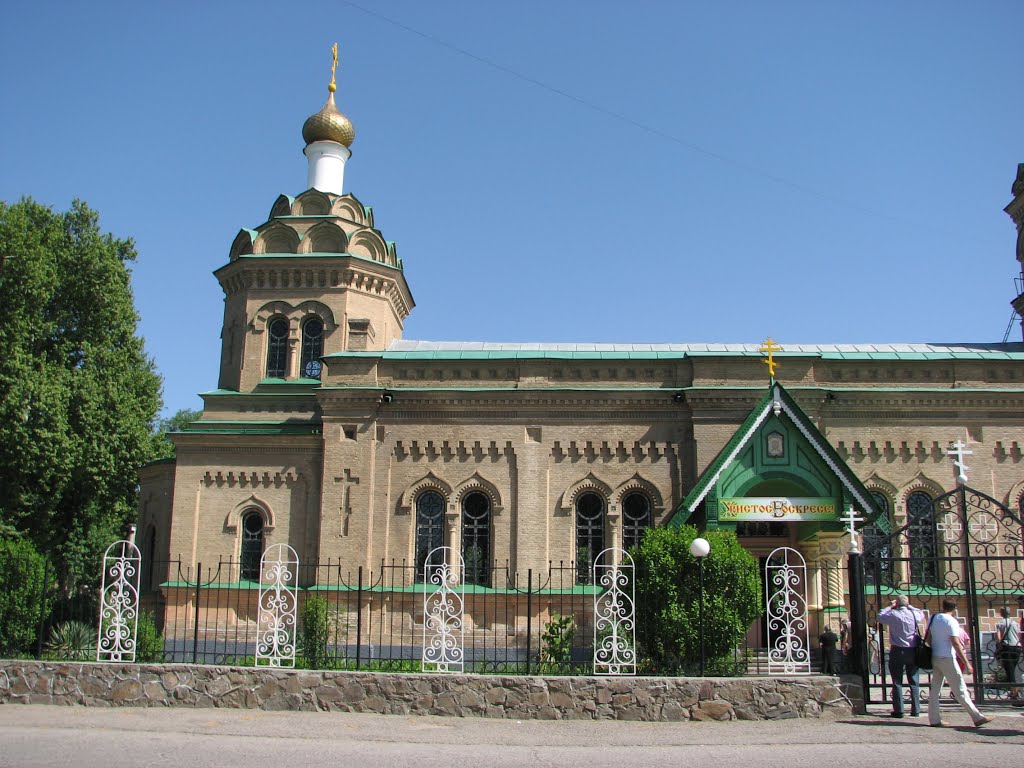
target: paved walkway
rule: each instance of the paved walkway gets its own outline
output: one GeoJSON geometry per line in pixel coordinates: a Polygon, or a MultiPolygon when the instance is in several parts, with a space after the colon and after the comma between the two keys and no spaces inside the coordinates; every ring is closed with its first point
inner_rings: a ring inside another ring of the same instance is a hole
{"type": "Polygon", "coordinates": [[[557,766],[561,768],[617,768],[628,765],[663,768],[712,763],[786,768],[860,766],[871,763],[1005,768],[1024,764],[1024,718],[1015,711],[991,710],[996,722],[975,730],[959,708],[943,708],[949,728],[928,728],[926,718],[896,720],[884,717],[885,708],[873,706],[871,714],[838,721],[809,720],[658,723],[602,721],[529,721],[209,709],[146,709],[0,705],[0,766],[27,768],[108,768],[112,765],[188,768],[215,765],[219,768],[255,768],[259,766],[408,766],[417,768],[557,766]]]}

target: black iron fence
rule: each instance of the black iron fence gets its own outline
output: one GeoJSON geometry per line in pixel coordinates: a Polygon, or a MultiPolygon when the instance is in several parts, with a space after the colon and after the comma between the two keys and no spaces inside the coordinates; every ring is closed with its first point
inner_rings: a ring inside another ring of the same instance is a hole
{"type": "MultiPolygon", "coordinates": [[[[907,595],[912,606],[923,610],[927,621],[932,614],[942,612],[942,601],[949,599],[956,603],[956,616],[962,627],[974,673],[964,677],[976,703],[997,704],[1015,702],[1024,670],[1020,659],[1008,664],[996,649],[996,625],[1001,620],[1000,609],[1006,608],[1012,622],[1019,622],[1024,614],[1024,558],[1015,555],[1005,556],[986,555],[967,557],[942,557],[933,555],[927,558],[910,558],[878,557],[866,559],[866,612],[870,648],[867,697],[869,701],[891,702],[892,680],[888,667],[889,638],[885,626],[877,622],[878,611],[890,605],[896,595],[907,595]]],[[[927,698],[931,672],[920,670],[919,677],[922,700],[927,698]]],[[[904,699],[912,696],[904,680],[904,699]]]]}
{"type": "MultiPolygon", "coordinates": [[[[602,587],[581,583],[575,563],[553,563],[543,571],[516,572],[505,566],[495,564],[481,581],[488,586],[467,584],[460,589],[464,610],[464,668],[466,672],[514,674],[592,674],[595,637],[595,600],[602,587]]],[[[296,667],[348,670],[420,671],[424,639],[424,601],[433,587],[424,583],[414,566],[406,563],[382,563],[376,568],[349,569],[341,562],[329,561],[298,566],[297,583],[296,667]]],[[[149,624],[161,637],[140,662],[252,665],[255,661],[258,627],[260,583],[243,578],[242,564],[232,559],[193,565],[180,559],[142,564],[141,624],[149,624]]],[[[0,650],[8,655],[94,659],[98,601],[95,587],[60,598],[49,573],[27,592],[40,596],[31,608],[31,642],[0,650]],[[68,624],[80,625],[68,643],[68,624]]],[[[845,664],[841,626],[847,616],[844,565],[836,563],[808,568],[798,586],[806,590],[808,610],[794,628],[799,641],[809,652],[807,671],[843,671],[845,664]],[[827,626],[833,631],[835,646],[820,642],[827,626]]],[[[708,675],[778,675],[779,665],[770,663],[768,618],[757,619],[729,658],[708,659],[705,670],[708,675]]],[[[637,649],[637,674],[699,674],[698,659],[682,669],[663,670],[644,657],[642,646],[637,649]]]]}

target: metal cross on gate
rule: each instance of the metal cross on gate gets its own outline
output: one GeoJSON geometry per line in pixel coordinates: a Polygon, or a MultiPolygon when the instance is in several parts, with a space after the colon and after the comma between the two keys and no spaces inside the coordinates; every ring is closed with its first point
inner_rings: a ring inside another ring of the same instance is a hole
{"type": "Polygon", "coordinates": [[[966,445],[962,440],[958,438],[945,453],[954,457],[953,462],[959,471],[958,476],[959,481],[966,484],[968,480],[967,473],[968,467],[964,462],[964,457],[968,455],[973,455],[973,451],[967,450],[966,445]]]}
{"type": "Polygon", "coordinates": [[[860,552],[855,525],[857,522],[863,522],[865,518],[857,516],[857,512],[852,505],[847,505],[844,516],[841,520],[846,528],[850,536],[850,543],[849,552],[860,552]]]}

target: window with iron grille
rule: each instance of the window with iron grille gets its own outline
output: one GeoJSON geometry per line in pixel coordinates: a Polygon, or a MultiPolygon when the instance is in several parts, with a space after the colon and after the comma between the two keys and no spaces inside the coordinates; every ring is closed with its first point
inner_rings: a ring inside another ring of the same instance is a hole
{"type": "Polygon", "coordinates": [[[242,534],[240,558],[240,575],[242,580],[259,581],[260,577],[260,563],[262,555],[263,537],[263,529],[264,525],[262,515],[256,511],[250,511],[244,514],[242,521],[242,534]]]}
{"type": "Polygon", "coordinates": [[[491,507],[489,498],[483,493],[472,492],[465,495],[462,502],[462,554],[465,570],[465,583],[490,586],[490,563],[491,507]]]}
{"type": "Polygon", "coordinates": [[[300,363],[301,375],[306,378],[317,379],[321,378],[321,370],[322,364],[320,360],[323,354],[323,335],[324,325],[321,319],[317,317],[311,317],[305,321],[302,327],[302,341],[300,363]]]}
{"type": "Polygon", "coordinates": [[[267,378],[283,378],[287,375],[288,351],[288,321],[283,318],[276,318],[269,323],[268,330],[268,343],[266,373],[267,378]]]}
{"type": "MultiPolygon", "coordinates": [[[[882,585],[887,586],[894,586],[894,567],[892,559],[892,552],[888,536],[875,524],[871,524],[864,527],[861,532],[862,540],[862,549],[866,556],[866,565],[865,574],[868,584],[874,584],[877,575],[882,585]]],[[[880,512],[880,518],[889,519],[890,504],[888,498],[879,491],[871,491],[871,495],[880,512]]]]}
{"type": "Polygon", "coordinates": [[[577,584],[589,584],[593,582],[593,569],[597,555],[604,549],[604,532],[605,504],[603,498],[591,491],[580,495],[576,501],[576,552],[577,584]]]}
{"type": "Polygon", "coordinates": [[[442,565],[441,552],[433,552],[443,545],[444,500],[440,493],[433,491],[426,491],[417,496],[416,505],[415,578],[417,582],[425,582],[425,571],[428,565],[428,557],[435,553],[429,563],[430,566],[442,565]]]}
{"type": "Polygon", "coordinates": [[[638,545],[645,531],[651,527],[652,521],[651,502],[645,494],[638,492],[631,492],[625,496],[622,503],[623,509],[623,532],[622,543],[623,549],[628,550],[638,545]]]}
{"type": "Polygon", "coordinates": [[[908,497],[906,502],[908,523],[907,534],[910,562],[910,583],[923,586],[935,586],[938,582],[938,539],[932,498],[923,491],[914,491],[908,497]]]}

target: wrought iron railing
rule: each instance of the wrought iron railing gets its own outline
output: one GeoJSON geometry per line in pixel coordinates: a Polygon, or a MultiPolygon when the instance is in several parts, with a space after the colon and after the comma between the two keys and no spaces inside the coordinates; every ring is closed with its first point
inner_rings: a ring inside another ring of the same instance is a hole
{"type": "MultiPolygon", "coordinates": [[[[412,563],[392,562],[351,570],[337,561],[288,565],[289,576],[274,583],[275,568],[264,567],[266,584],[242,578],[243,566],[236,558],[193,564],[180,559],[141,564],[139,624],[154,627],[161,635],[155,650],[134,659],[139,662],[251,665],[261,664],[346,670],[421,671],[427,628],[424,623],[426,598],[436,587],[418,575],[412,563]],[[279,650],[294,639],[294,660],[279,650]],[[323,623],[319,633],[308,630],[313,620],[323,623]],[[319,604],[316,611],[306,610],[314,598],[319,604]],[[290,626],[292,634],[270,633],[290,626]]],[[[542,571],[515,572],[506,565],[491,565],[485,585],[464,584],[459,587],[464,617],[461,672],[491,674],[579,674],[698,675],[699,662],[661,670],[646,657],[642,643],[631,640],[633,600],[626,567],[612,580],[603,573],[581,585],[576,563],[553,563],[542,571]]],[[[843,589],[845,565],[833,560],[829,565],[810,565],[800,579],[810,586],[807,611],[809,672],[844,670],[841,641],[834,651],[822,648],[818,638],[829,625],[837,636],[847,612],[843,589]]],[[[97,586],[62,598],[53,593],[52,572],[39,587],[37,639],[29,647],[0,649],[6,655],[24,654],[56,658],[50,644],[55,630],[71,618],[92,626],[94,638],[99,605],[97,586]]],[[[707,675],[777,675],[780,671],[770,663],[768,617],[757,620],[729,658],[707,660],[707,675]]],[[[96,659],[95,647],[80,659],[96,659]]]]}

